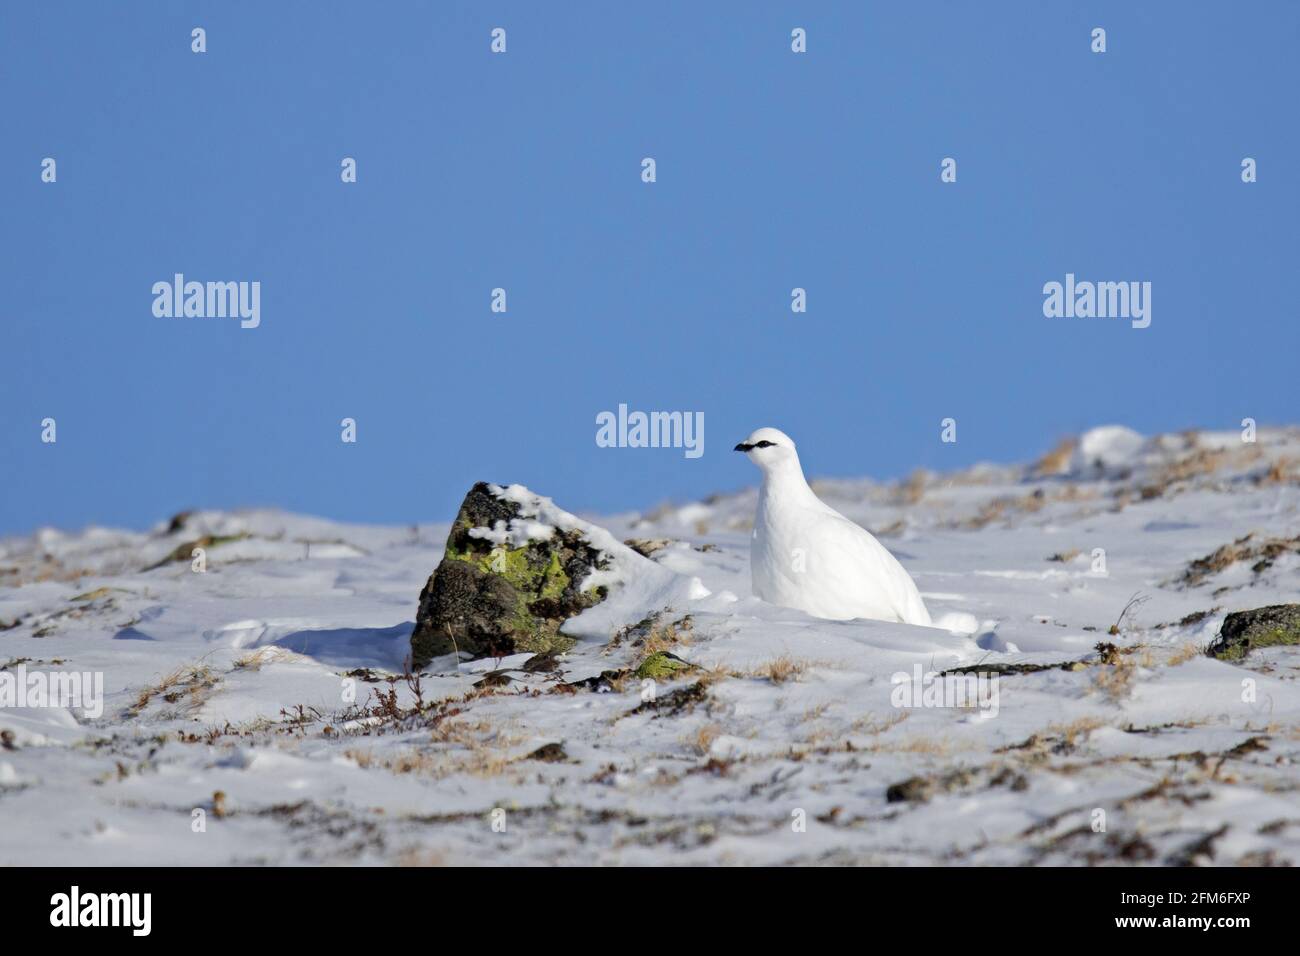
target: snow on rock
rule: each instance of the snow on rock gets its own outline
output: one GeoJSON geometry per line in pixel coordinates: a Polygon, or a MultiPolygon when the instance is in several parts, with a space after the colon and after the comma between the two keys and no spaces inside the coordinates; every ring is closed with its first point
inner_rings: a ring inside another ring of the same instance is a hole
{"type": "Polygon", "coordinates": [[[528,528],[545,527],[580,533],[601,556],[592,572],[578,584],[582,590],[605,589],[607,597],[564,623],[561,630],[570,636],[600,640],[607,639],[618,629],[641,620],[649,614],[667,607],[684,608],[711,595],[698,576],[675,572],[644,557],[617,539],[606,529],[582,520],[556,506],[552,500],[533,493],[520,484],[498,489],[502,497],[518,505],[528,528]]]}
{"type": "Polygon", "coordinates": [[[681,576],[643,557],[599,527],[580,519],[520,485],[501,486],[478,482],[466,495],[447,539],[443,557],[422,591],[411,643],[413,659],[421,667],[440,655],[500,656],[522,650],[540,653],[568,650],[576,638],[608,639],[617,628],[634,623],[656,608],[709,596],[700,579],[681,576]]]}

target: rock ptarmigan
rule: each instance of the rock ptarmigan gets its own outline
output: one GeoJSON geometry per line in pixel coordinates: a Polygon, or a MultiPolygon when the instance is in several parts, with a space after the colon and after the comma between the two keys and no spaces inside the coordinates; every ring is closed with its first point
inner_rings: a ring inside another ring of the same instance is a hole
{"type": "Polygon", "coordinates": [[[816,617],[838,620],[865,618],[930,626],[932,620],[913,580],[893,555],[865,530],[821,501],[806,482],[793,440],[775,428],[760,428],[735,447],[761,469],[762,481],[751,543],[751,570],[753,593],[765,602],[801,610],[816,617]]]}

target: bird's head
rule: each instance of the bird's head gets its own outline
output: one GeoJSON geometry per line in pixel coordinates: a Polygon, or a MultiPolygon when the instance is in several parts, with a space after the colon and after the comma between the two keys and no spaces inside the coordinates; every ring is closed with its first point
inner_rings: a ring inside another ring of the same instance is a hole
{"type": "Polygon", "coordinates": [[[798,457],[794,442],[784,433],[775,428],[765,427],[755,431],[742,442],[736,445],[734,450],[742,452],[766,474],[792,465],[798,469],[798,457]]]}

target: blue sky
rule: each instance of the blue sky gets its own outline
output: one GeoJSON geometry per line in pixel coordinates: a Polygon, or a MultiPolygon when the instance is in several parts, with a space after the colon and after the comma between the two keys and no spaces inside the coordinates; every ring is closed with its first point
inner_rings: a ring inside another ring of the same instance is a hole
{"type": "Polygon", "coordinates": [[[0,87],[6,127],[0,150],[0,533],[96,523],[143,527],[183,508],[270,505],[348,520],[403,522],[449,518],[473,480],[521,481],[573,510],[613,511],[743,486],[757,475],[730,447],[760,424],[792,433],[810,474],[884,476],[1035,456],[1065,434],[1115,421],[1145,431],[1295,422],[1300,331],[1296,291],[1300,4],[1158,3],[255,3],[5,3],[0,9],[0,87]],[[261,281],[261,325],[153,316],[151,286],[180,272],[190,279],[261,281]],[[1042,285],[1070,272],[1082,279],[1152,282],[1152,323],[1043,317],[1042,285]],[[618,408],[704,412],[705,451],[597,448],[595,416],[618,408]],[[507,54],[489,53],[490,30],[507,29],[507,54]],[[342,157],[357,158],[358,183],[340,182],[342,157]],[[790,52],[791,28],[807,29],[808,53],[790,52]],[[507,289],[508,313],[489,311],[490,290],[507,289]],[[942,158],[958,160],[958,182],[940,183],[942,158]],[[1257,159],[1259,182],[1240,182],[1244,156],[1257,159]],[[807,288],[808,312],[790,312],[793,287],[807,288]],[[192,27],[206,28],[208,52],[190,52],[192,27]],[[940,442],[942,418],[958,420],[958,442],[940,442]],[[57,159],[58,182],[40,182],[42,158],[57,159]],[[342,418],[357,419],[358,442],[340,442],[342,418]],[[1107,29],[1107,53],[1089,51],[1094,26],[1107,29]],[[44,417],[57,419],[57,444],[39,441],[44,417]],[[640,181],[645,156],[656,158],[658,182],[640,181]]]}

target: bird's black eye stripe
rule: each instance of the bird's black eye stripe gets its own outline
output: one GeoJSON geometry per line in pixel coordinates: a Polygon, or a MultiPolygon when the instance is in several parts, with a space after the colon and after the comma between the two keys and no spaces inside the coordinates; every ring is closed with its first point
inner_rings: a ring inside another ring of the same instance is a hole
{"type": "Polygon", "coordinates": [[[774,447],[776,443],[766,440],[762,440],[756,443],[755,443],[754,447],[763,448],[770,447],[774,447]]]}

